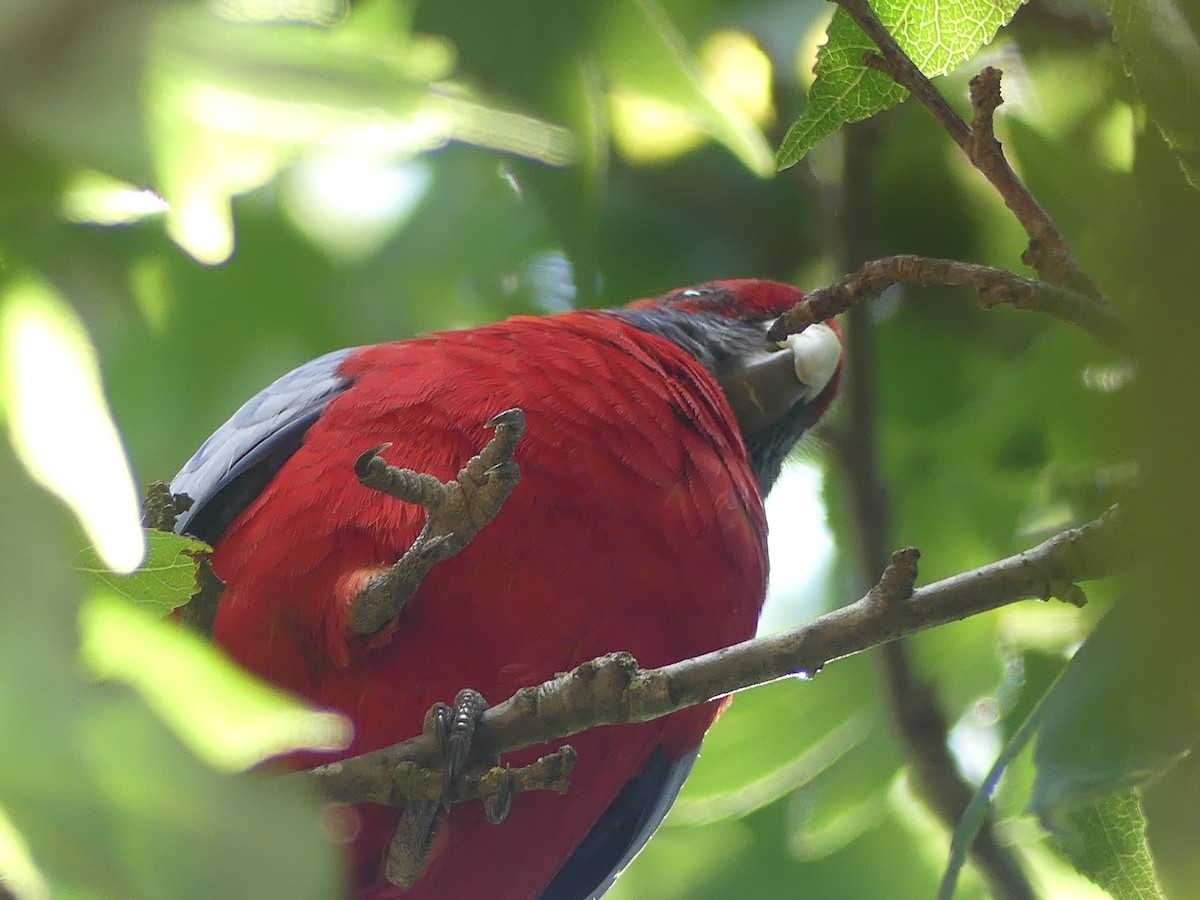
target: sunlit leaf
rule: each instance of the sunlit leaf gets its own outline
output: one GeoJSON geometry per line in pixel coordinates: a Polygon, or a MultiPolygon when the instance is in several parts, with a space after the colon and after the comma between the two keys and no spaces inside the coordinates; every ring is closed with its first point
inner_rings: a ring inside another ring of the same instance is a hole
{"type": "Polygon", "coordinates": [[[53,897],[137,900],[212,900],[323,900],[340,894],[336,852],[318,827],[319,802],[285,779],[218,773],[196,757],[127,687],[88,679],[78,664],[77,592],[70,567],[74,534],[49,499],[25,480],[5,441],[0,441],[0,569],[5,575],[0,600],[5,626],[0,632],[0,790],[5,814],[24,840],[53,897]]]}
{"type": "Polygon", "coordinates": [[[211,550],[206,544],[193,538],[150,529],[145,532],[149,550],[143,565],[128,575],[117,575],[102,564],[91,547],[81,551],[76,561],[76,568],[107,589],[133,603],[143,607],[153,615],[163,616],[186,603],[196,591],[197,555],[211,550]]]}
{"type": "Polygon", "coordinates": [[[1137,791],[1115,795],[1072,812],[1065,818],[1072,832],[1064,840],[1067,854],[1079,870],[1107,891],[1115,900],[1158,900],[1164,896],[1158,882],[1153,861],[1146,837],[1146,821],[1137,791]]]}
{"type": "Polygon", "coordinates": [[[137,496],[123,448],[104,396],[96,352],[75,312],[44,283],[29,277],[12,283],[0,297],[0,410],[6,410],[10,437],[16,452],[32,478],[71,506],[106,567],[126,573],[139,564],[144,552],[137,496]]]}
{"type": "Polygon", "coordinates": [[[1200,190],[1200,42],[1183,6],[1173,0],[1105,0],[1106,11],[1113,24],[1114,35],[1126,67],[1133,78],[1150,114],[1192,186],[1200,190]]]}
{"type": "Polygon", "coordinates": [[[44,877],[38,869],[30,856],[28,844],[18,832],[0,806],[0,886],[12,893],[16,900],[49,900],[50,892],[44,877]]]}
{"type": "MultiPolygon", "coordinates": [[[[829,25],[827,43],[818,51],[815,81],[810,89],[808,106],[784,138],[775,160],[780,169],[796,164],[814,146],[846,123],[864,119],[901,101],[907,92],[885,75],[863,65],[863,54],[879,50],[843,9],[838,9],[829,25]]],[[[993,38],[997,30],[1009,21],[1024,0],[920,0],[911,3],[900,0],[874,0],[872,7],[876,15],[922,72],[931,77],[952,71],[993,38]]]]}
{"type": "Polygon", "coordinates": [[[789,679],[739,694],[706,738],[705,749],[672,812],[673,823],[694,825],[744,815],[811,781],[872,735],[880,725],[874,713],[872,673],[862,661],[839,662],[837,677],[823,674],[811,682],[789,679]]]}
{"type": "Polygon", "coordinates": [[[655,0],[620,0],[605,5],[606,25],[600,32],[604,40],[599,55],[615,92],[642,99],[674,114],[680,121],[706,132],[730,149],[751,171],[764,176],[772,171],[771,154],[763,136],[748,116],[726,97],[717,93],[707,85],[699,67],[675,27],[655,0]]]}
{"type": "Polygon", "coordinates": [[[267,182],[306,151],[343,149],[378,158],[405,158],[457,141],[561,166],[571,162],[576,152],[574,138],[564,128],[518,112],[506,110],[444,82],[454,58],[443,41],[413,36],[399,23],[393,29],[361,27],[355,17],[331,31],[281,24],[245,24],[222,21],[200,9],[165,10],[156,29],[154,63],[148,74],[152,116],[151,129],[162,195],[170,206],[166,225],[171,236],[201,263],[220,264],[234,251],[232,199],[267,182]]]}
{"type": "Polygon", "coordinates": [[[301,749],[332,750],[345,748],[350,738],[350,725],[338,714],[311,710],[294,698],[250,676],[193,633],[158,620],[108,592],[96,592],[81,611],[82,657],[96,676],[129,683],[192,749],[220,769],[243,770],[268,758],[301,749]]]}

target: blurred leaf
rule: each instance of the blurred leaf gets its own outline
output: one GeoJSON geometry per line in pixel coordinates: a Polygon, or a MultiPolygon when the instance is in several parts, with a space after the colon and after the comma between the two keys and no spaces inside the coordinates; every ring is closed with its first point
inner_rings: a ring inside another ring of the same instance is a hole
{"type": "Polygon", "coordinates": [[[1192,187],[1200,189],[1200,42],[1184,8],[1174,0],[1105,0],[1105,10],[1113,24],[1114,34],[1127,70],[1133,78],[1150,115],[1173,152],[1192,187]]]}
{"type": "Polygon", "coordinates": [[[724,144],[751,171],[765,178],[773,172],[771,152],[762,134],[744,113],[709,89],[694,58],[685,45],[681,35],[655,0],[619,0],[603,5],[607,22],[598,32],[604,42],[599,49],[600,60],[616,92],[650,99],[724,144]]]}
{"type": "Polygon", "coordinates": [[[1154,864],[1146,839],[1146,823],[1138,792],[1130,791],[1111,796],[1094,804],[1072,811],[1066,818],[1070,833],[1064,841],[1068,855],[1079,870],[1103,888],[1117,900],[1157,900],[1164,897],[1156,876],[1154,864]]]}
{"type": "Polygon", "coordinates": [[[952,835],[949,859],[939,887],[938,900],[949,900],[953,897],[966,860],[968,851],[984,823],[991,814],[991,800],[1008,768],[1022,755],[1035,735],[1043,717],[1043,710],[1040,704],[1030,712],[1022,724],[1005,745],[982,781],[975,790],[952,835]]]}
{"type": "Polygon", "coordinates": [[[30,855],[27,843],[15,828],[1,806],[0,808],[0,890],[8,890],[16,900],[49,900],[49,888],[42,873],[38,870],[30,855]]]}
{"type": "Polygon", "coordinates": [[[695,825],[746,814],[802,786],[833,765],[880,727],[873,709],[874,687],[869,668],[861,659],[838,662],[835,672],[809,682],[791,678],[740,693],[708,735],[700,758],[671,814],[673,823],[695,825]]]}
{"type": "Polygon", "coordinates": [[[95,0],[84,5],[66,0],[42,0],[34,3],[0,3],[0,122],[21,140],[36,143],[49,158],[99,170],[135,184],[148,184],[151,170],[140,89],[146,54],[146,38],[158,5],[129,0],[95,0]]]}
{"type": "Polygon", "coordinates": [[[903,751],[896,745],[894,737],[881,729],[872,734],[872,739],[853,746],[833,765],[818,774],[788,798],[788,841],[790,853],[802,862],[820,860],[845,849],[887,819],[889,814],[889,792],[905,765],[903,751]]]}
{"type": "Polygon", "coordinates": [[[1070,811],[1135,787],[1174,765],[1182,755],[1200,743],[1200,660],[1194,652],[1193,634],[1183,635],[1172,623],[1153,619],[1142,605],[1126,600],[1117,605],[1096,628],[1071,661],[1042,703],[1043,720],[1034,754],[1038,771],[1031,807],[1054,831],[1070,811]]]}
{"type": "Polygon", "coordinates": [[[348,746],[351,735],[350,725],[341,715],[309,709],[299,700],[251,676],[190,630],[160,621],[108,591],[95,592],[80,614],[82,658],[96,677],[129,683],[193,750],[218,769],[243,770],[270,758],[298,750],[339,750],[348,746]]]}
{"type": "MultiPolygon", "coordinates": [[[[865,53],[878,52],[875,44],[840,7],[829,24],[827,43],[819,50],[807,108],[785,135],[777,155],[777,166],[781,169],[795,165],[815,145],[847,123],[867,118],[902,101],[907,92],[884,74],[867,68],[862,62],[865,53]]],[[[999,28],[1008,22],[1024,0],[921,0],[912,3],[901,0],[875,0],[872,9],[900,46],[926,76],[932,77],[950,72],[992,39],[999,28]]]]}
{"type": "Polygon", "coordinates": [[[196,590],[197,554],[211,551],[206,543],[190,537],[148,529],[145,532],[149,550],[144,563],[130,575],[116,575],[100,561],[91,546],[79,552],[75,565],[76,569],[86,574],[93,583],[104,587],[155,616],[163,616],[188,602],[196,590]]]}
{"type": "Polygon", "coordinates": [[[368,156],[402,158],[440,147],[453,140],[524,156],[552,165],[566,165],[576,153],[573,138],[563,128],[491,105],[443,83],[453,58],[443,42],[409,34],[404,23],[352,19],[329,32],[296,25],[249,25],[224,22],[200,7],[164,11],[155,33],[154,64],[148,73],[153,140],[162,195],[170,205],[166,224],[172,237],[199,261],[216,265],[233,253],[232,197],[267,183],[304,150],[343,147],[368,156]]]}
{"type": "Polygon", "coordinates": [[[133,694],[122,687],[85,679],[77,664],[76,596],[67,544],[76,540],[63,513],[23,478],[6,442],[0,440],[0,570],[6,574],[0,592],[0,722],[0,795],[6,815],[22,837],[55,896],[121,900],[211,900],[214,896],[260,900],[324,900],[339,893],[336,853],[317,828],[318,803],[282,779],[217,774],[194,757],[133,694]]]}
{"type": "Polygon", "coordinates": [[[123,447],[104,396],[97,356],[83,324],[68,304],[42,280],[21,277],[8,284],[0,295],[0,410],[6,411],[12,446],[31,477],[71,506],[105,565],[117,571],[131,571],[141,560],[145,551],[138,519],[138,500],[123,447]]]}

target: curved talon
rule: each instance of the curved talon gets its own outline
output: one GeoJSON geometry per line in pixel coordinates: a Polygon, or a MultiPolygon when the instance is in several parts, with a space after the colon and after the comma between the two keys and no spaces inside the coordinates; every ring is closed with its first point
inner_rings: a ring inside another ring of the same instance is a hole
{"type": "Polygon", "coordinates": [[[497,464],[486,470],[484,474],[490,479],[512,480],[514,483],[519,481],[520,475],[519,467],[515,462],[509,461],[505,461],[497,464]]]}
{"type": "Polygon", "coordinates": [[[511,810],[512,802],[512,776],[510,768],[506,766],[501,769],[501,786],[496,794],[485,796],[482,800],[486,817],[491,824],[496,825],[504,821],[511,810]]]}
{"type": "Polygon", "coordinates": [[[485,427],[494,428],[506,427],[519,428],[522,432],[525,427],[525,417],[522,409],[518,408],[511,408],[500,413],[494,416],[485,423],[485,427]]]}
{"type": "Polygon", "coordinates": [[[371,464],[377,459],[382,451],[392,446],[391,442],[386,442],[370,449],[362,453],[356,460],[354,464],[354,470],[356,475],[360,482],[366,480],[370,475],[371,464]]]}
{"type": "Polygon", "coordinates": [[[423,730],[427,733],[432,733],[438,742],[439,752],[444,756],[447,751],[447,744],[450,728],[453,721],[453,709],[447,704],[443,702],[438,702],[433,704],[426,714],[423,730]]]}

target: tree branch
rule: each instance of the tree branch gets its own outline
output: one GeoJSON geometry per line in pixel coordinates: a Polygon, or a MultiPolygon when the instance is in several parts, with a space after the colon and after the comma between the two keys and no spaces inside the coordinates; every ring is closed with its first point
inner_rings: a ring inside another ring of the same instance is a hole
{"type": "MultiPolygon", "coordinates": [[[[888,493],[879,469],[873,344],[876,325],[868,304],[856,303],[848,309],[843,408],[847,422],[831,436],[831,447],[844,473],[862,572],[872,577],[886,568],[888,561],[887,536],[890,532],[888,493]]],[[[949,726],[934,685],[916,672],[906,641],[891,641],[874,653],[877,673],[893,725],[909,759],[914,787],[950,831],[961,819],[972,792],[950,754],[947,737],[949,726]]],[[[878,140],[876,118],[846,127],[843,145],[843,167],[838,208],[827,229],[837,237],[835,257],[842,271],[872,256],[867,237],[872,214],[870,165],[878,140]]],[[[997,900],[1030,900],[1034,894],[1014,851],[997,840],[988,815],[970,848],[971,858],[997,900]]]]}
{"type": "MultiPolygon", "coordinates": [[[[916,551],[900,551],[876,586],[861,599],[802,626],[652,670],[642,670],[628,653],[617,653],[589,661],[570,672],[535,687],[525,688],[483,714],[473,744],[471,757],[481,759],[556,740],[602,725],[648,721],[750,687],[800,673],[814,674],[829,662],[907,635],[1025,599],[1058,597],[1078,603],[1081,593],[1075,583],[1114,574],[1129,557],[1120,513],[1115,507],[1098,520],[1060,534],[1020,554],[906,593],[915,577],[916,551]]],[[[404,761],[433,768],[441,757],[435,736],[421,735],[395,745],[299,773],[331,800],[349,803],[374,802],[392,796],[393,770],[404,761]]]]}
{"type": "Polygon", "coordinates": [[[864,65],[882,72],[918,99],[966,155],[972,164],[989,180],[1026,232],[1030,242],[1021,258],[1046,281],[1105,304],[1101,294],[1093,281],[1078,265],[1060,231],[1011,167],[994,135],[992,114],[1003,101],[1000,92],[1001,71],[987,67],[971,81],[972,122],[970,126],[959,117],[927,78],[904,52],[875,15],[867,0],[832,0],[846,11],[879,48],[880,54],[866,54],[864,65]]]}
{"type": "Polygon", "coordinates": [[[981,305],[987,309],[1005,302],[1021,309],[1043,312],[1082,329],[1100,343],[1127,354],[1135,352],[1135,339],[1128,322],[1109,305],[1066,289],[1018,275],[1010,271],[972,263],[902,254],[869,261],[834,285],[813,291],[776,321],[768,333],[770,339],[779,340],[816,322],[845,311],[860,299],[876,296],[893,284],[906,283],[924,286],[944,285],[971,287],[978,291],[981,305]]]}

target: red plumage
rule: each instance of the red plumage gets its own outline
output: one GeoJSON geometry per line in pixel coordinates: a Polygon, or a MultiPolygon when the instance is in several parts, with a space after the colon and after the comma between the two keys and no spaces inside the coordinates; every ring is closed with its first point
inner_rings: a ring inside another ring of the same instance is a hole
{"type": "MultiPolygon", "coordinates": [[[[336,375],[353,381],[324,406],[295,451],[217,540],[212,564],[227,586],[216,618],[215,639],[246,668],[321,705],[346,711],[355,721],[356,737],[346,757],[396,742],[417,733],[427,708],[469,686],[496,702],[593,657],[616,650],[630,650],[643,666],[658,666],[752,637],[767,583],[766,527],[760,490],[739,426],[710,370],[675,343],[608,312],[577,312],[542,318],[517,318],[485,327],[353,350],[338,364],[336,375]],[[434,567],[402,612],[378,634],[357,638],[347,627],[350,603],[365,580],[396,562],[424,524],[424,511],[358,485],[353,462],[366,449],[389,441],[385,460],[447,480],[492,436],[483,423],[511,406],[525,411],[528,431],[514,453],[523,478],[500,512],[460,554],[434,567]]],[[[535,898],[630,779],[660,746],[672,760],[696,747],[718,711],[712,703],[645,724],[597,729],[571,738],[579,754],[566,798],[540,793],[516,796],[507,822],[490,826],[479,803],[462,803],[443,815],[423,877],[407,892],[386,884],[381,859],[400,811],[360,806],[362,828],[354,848],[354,876],[359,898],[535,898]]],[[[747,281],[722,315],[765,320],[791,306],[801,295],[786,286],[747,281]]],[[[551,749],[543,745],[505,758],[522,765],[551,749]]],[[[296,759],[297,766],[329,761],[329,756],[296,759]]],[[[675,295],[682,313],[697,301],[675,295]]]]}

